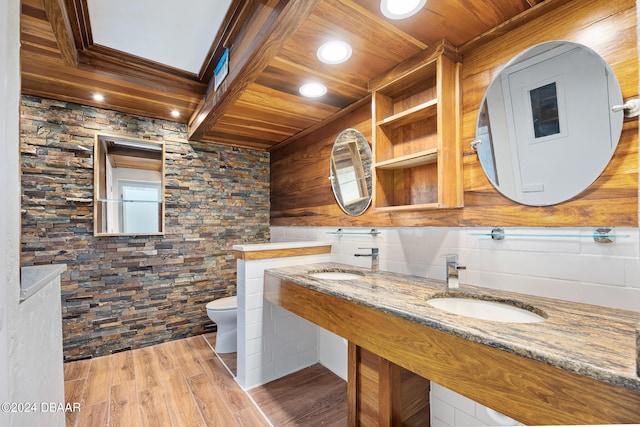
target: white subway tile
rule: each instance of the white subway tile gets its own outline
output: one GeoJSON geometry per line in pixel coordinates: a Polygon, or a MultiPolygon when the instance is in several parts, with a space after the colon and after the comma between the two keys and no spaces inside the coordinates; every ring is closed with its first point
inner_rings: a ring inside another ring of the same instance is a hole
{"type": "Polygon", "coordinates": [[[261,307],[251,309],[246,309],[244,313],[245,313],[245,326],[257,324],[258,325],[262,325],[263,321],[263,308],[261,307]]]}
{"type": "Polygon", "coordinates": [[[455,420],[454,427],[474,427],[486,425],[484,423],[468,413],[457,408],[456,409],[455,416],[455,420]]]}
{"type": "Polygon", "coordinates": [[[453,427],[455,422],[455,407],[444,400],[435,397],[432,390],[430,401],[431,415],[432,425],[435,420],[439,420],[443,424],[450,427],[453,427]]]}

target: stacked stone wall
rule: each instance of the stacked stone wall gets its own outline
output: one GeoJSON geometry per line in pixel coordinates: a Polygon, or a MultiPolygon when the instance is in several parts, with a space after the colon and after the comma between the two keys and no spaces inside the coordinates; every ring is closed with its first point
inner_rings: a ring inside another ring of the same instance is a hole
{"type": "Polygon", "coordinates": [[[205,304],[212,299],[235,294],[236,278],[236,262],[231,251],[233,244],[269,241],[269,153],[208,143],[187,142],[186,125],[124,114],[118,112],[25,95],[21,109],[22,225],[22,266],[63,263],[68,267],[62,277],[62,313],[65,360],[98,356],[130,348],[136,348],[216,330],[206,314],[205,304]],[[93,147],[96,133],[107,133],[166,142],[165,231],[164,236],[93,236],[93,147]]]}

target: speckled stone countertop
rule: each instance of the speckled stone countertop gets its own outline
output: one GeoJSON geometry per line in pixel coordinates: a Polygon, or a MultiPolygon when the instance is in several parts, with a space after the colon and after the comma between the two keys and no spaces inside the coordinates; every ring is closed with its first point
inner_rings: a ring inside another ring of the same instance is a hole
{"type": "Polygon", "coordinates": [[[400,317],[413,322],[579,374],[640,392],[640,379],[637,374],[638,349],[636,345],[637,328],[640,323],[640,312],[615,309],[460,284],[457,292],[476,297],[510,301],[517,305],[532,306],[547,319],[541,323],[509,323],[481,320],[449,313],[426,304],[427,299],[443,296],[447,291],[445,282],[413,276],[384,272],[373,273],[366,269],[335,263],[321,263],[271,269],[266,270],[266,274],[330,295],[400,317]],[[313,271],[342,271],[363,273],[363,277],[347,280],[317,279],[308,274],[313,271]]]}

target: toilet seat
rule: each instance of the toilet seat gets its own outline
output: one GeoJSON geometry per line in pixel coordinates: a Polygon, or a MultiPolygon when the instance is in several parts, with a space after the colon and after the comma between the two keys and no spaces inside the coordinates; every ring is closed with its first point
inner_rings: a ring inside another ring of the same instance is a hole
{"type": "Polygon", "coordinates": [[[206,310],[223,311],[228,311],[237,309],[237,296],[230,296],[232,297],[227,297],[216,299],[206,304],[206,310]]]}

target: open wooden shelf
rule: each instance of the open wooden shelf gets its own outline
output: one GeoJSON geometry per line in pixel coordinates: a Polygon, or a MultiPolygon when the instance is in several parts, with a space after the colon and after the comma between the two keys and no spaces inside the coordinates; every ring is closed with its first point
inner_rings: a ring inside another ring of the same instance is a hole
{"type": "Polygon", "coordinates": [[[462,156],[460,144],[460,102],[459,77],[461,64],[455,48],[444,40],[429,49],[423,51],[370,82],[372,92],[374,177],[373,208],[381,211],[422,209],[455,208],[462,206],[462,156]]]}
{"type": "Polygon", "coordinates": [[[438,149],[432,149],[399,157],[374,164],[374,167],[380,169],[401,169],[423,165],[437,162],[438,149]]]}

